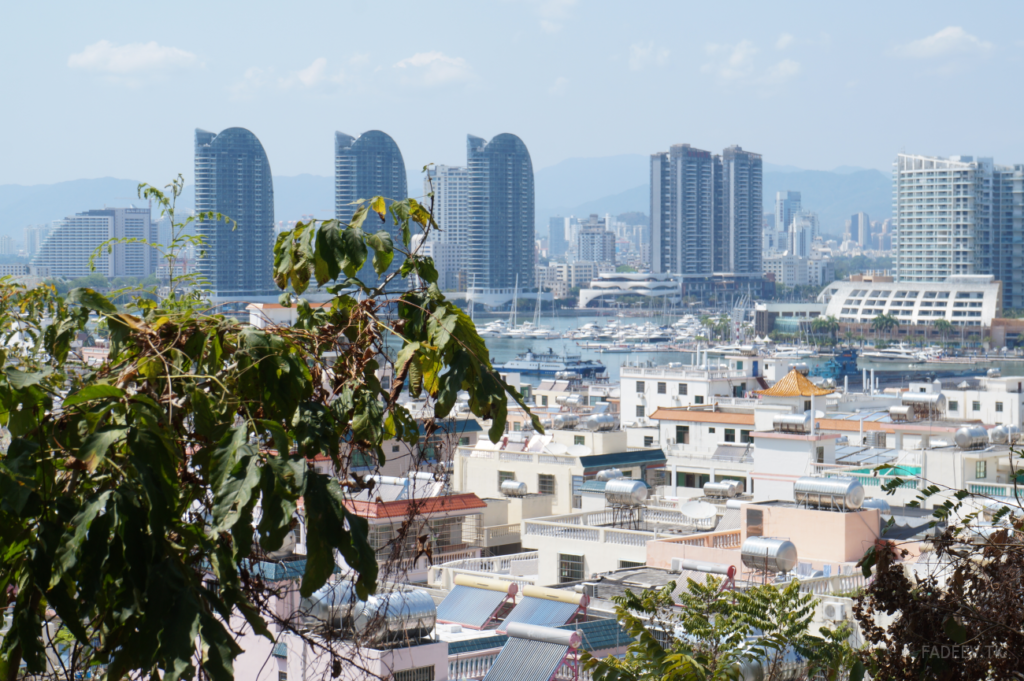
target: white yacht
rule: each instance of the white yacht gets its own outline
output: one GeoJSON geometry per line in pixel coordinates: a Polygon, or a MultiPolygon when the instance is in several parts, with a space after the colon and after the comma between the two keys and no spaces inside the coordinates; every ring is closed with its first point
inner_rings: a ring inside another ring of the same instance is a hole
{"type": "Polygon", "coordinates": [[[901,347],[882,349],[884,350],[875,350],[861,353],[861,357],[868,361],[880,363],[890,363],[913,364],[923,363],[925,360],[923,353],[912,351],[901,346],[901,347]]]}

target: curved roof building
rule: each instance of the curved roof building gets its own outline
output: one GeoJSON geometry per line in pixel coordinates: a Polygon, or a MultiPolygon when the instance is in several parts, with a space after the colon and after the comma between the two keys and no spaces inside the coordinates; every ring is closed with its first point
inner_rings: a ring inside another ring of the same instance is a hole
{"type": "Polygon", "coordinates": [[[218,299],[244,299],[275,295],[280,293],[272,279],[274,235],[274,197],[271,171],[266,153],[255,135],[244,128],[229,128],[217,134],[197,129],[195,141],[195,209],[197,213],[209,211],[219,212],[235,222],[210,221],[196,222],[196,234],[204,239],[204,249],[197,261],[197,270],[205,281],[204,285],[218,299]]]}
{"type": "MultiPolygon", "coordinates": [[[[343,223],[348,223],[357,209],[354,202],[360,199],[369,199],[374,196],[382,196],[388,199],[403,200],[408,197],[405,165],[400,149],[393,139],[385,133],[377,130],[372,130],[355,137],[339,132],[335,132],[335,164],[336,218],[343,223]]],[[[375,232],[383,229],[390,233],[396,248],[403,248],[400,235],[389,212],[384,224],[374,215],[369,216],[363,226],[365,230],[375,232]]],[[[357,276],[364,284],[374,285],[378,280],[369,258],[357,276]]],[[[381,275],[381,280],[401,266],[403,258],[396,251],[396,256],[387,271],[381,275]]]]}

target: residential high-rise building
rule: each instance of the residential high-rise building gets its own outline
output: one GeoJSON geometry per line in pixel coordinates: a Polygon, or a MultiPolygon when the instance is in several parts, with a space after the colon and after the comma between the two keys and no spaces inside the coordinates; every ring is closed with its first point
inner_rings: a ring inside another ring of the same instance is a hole
{"type": "Polygon", "coordinates": [[[216,299],[247,299],[276,295],[280,292],[273,281],[274,217],[274,201],[273,182],[269,161],[262,145],[254,134],[244,128],[228,128],[218,134],[197,129],[195,140],[195,209],[197,213],[217,212],[230,220],[204,220],[196,222],[196,235],[203,239],[203,250],[198,255],[196,269],[204,285],[216,299]]]}
{"type": "MultiPolygon", "coordinates": [[[[358,209],[355,201],[380,196],[395,200],[405,200],[408,196],[405,165],[402,155],[395,141],[384,132],[373,130],[356,137],[339,132],[335,133],[335,183],[336,219],[347,224],[358,209]]],[[[401,236],[389,211],[384,222],[371,215],[363,224],[363,229],[372,232],[383,230],[390,234],[394,244],[401,246],[401,236]]],[[[367,263],[356,275],[364,284],[375,285],[379,280],[368,257],[367,263]]],[[[402,256],[396,252],[395,257],[388,269],[380,276],[381,281],[402,266],[402,256]]],[[[394,285],[399,287],[401,280],[396,278],[394,285]]]]}
{"type": "Polygon", "coordinates": [[[38,252],[40,247],[45,241],[53,227],[50,225],[39,224],[41,225],[32,225],[25,228],[26,255],[31,259],[38,252]]]}
{"type": "Polygon", "coordinates": [[[430,249],[439,277],[438,285],[443,290],[453,290],[464,291],[468,284],[465,275],[465,259],[463,255],[467,249],[470,229],[469,214],[469,194],[470,178],[468,168],[441,165],[429,168],[424,183],[424,194],[433,192],[434,217],[441,230],[431,234],[425,247],[430,249]]]}
{"type": "Polygon", "coordinates": [[[850,236],[850,240],[856,241],[862,249],[867,249],[871,247],[871,225],[869,217],[866,213],[861,212],[851,216],[848,231],[850,236]]]}
{"type": "Polygon", "coordinates": [[[146,277],[156,272],[159,258],[157,251],[147,244],[156,242],[158,237],[156,227],[151,219],[150,208],[109,208],[87,211],[57,222],[31,260],[33,268],[48,268],[51,276],[72,279],[98,273],[110,277],[146,277]],[[133,239],[132,243],[112,243],[109,248],[99,248],[110,239],[133,239]],[[89,258],[93,259],[94,271],[90,266],[89,258]]]}
{"type": "Polygon", "coordinates": [[[761,234],[762,208],[762,160],[760,155],[745,151],[739,146],[733,145],[724,150],[719,161],[721,169],[720,193],[722,209],[719,213],[719,220],[715,227],[715,271],[742,276],[760,277],[762,272],[761,234]]]}
{"type": "Polygon", "coordinates": [[[576,251],[578,260],[594,262],[615,264],[615,234],[606,228],[606,222],[595,214],[590,216],[589,221],[582,225],[577,237],[577,246],[576,251]]]}
{"type": "Polygon", "coordinates": [[[563,217],[553,217],[549,219],[549,256],[553,258],[559,258],[565,255],[568,247],[568,243],[566,238],[566,234],[568,227],[568,219],[563,217]]]}
{"type": "Polygon", "coordinates": [[[470,227],[466,252],[469,286],[479,290],[512,290],[518,284],[520,291],[534,288],[535,248],[534,177],[531,157],[525,144],[514,134],[500,134],[489,141],[470,135],[467,140],[468,169],[470,176],[470,227]]]}
{"type": "Polygon", "coordinates": [[[802,205],[801,192],[797,191],[784,191],[776,193],[775,220],[775,230],[780,233],[787,235],[794,216],[802,210],[802,205]]]}
{"type": "Polygon", "coordinates": [[[899,153],[893,167],[894,209],[892,242],[896,280],[902,282],[941,282],[954,275],[992,275],[1002,283],[1003,306],[1014,309],[1024,308],[1024,247],[1020,243],[1024,235],[1024,164],[997,166],[991,158],[976,158],[971,156],[935,157],[899,153]]]}

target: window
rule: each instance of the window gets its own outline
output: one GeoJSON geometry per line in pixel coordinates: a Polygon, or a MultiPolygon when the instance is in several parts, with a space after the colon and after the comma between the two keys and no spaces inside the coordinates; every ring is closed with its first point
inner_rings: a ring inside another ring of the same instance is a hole
{"type": "Polygon", "coordinates": [[[972,401],[972,411],[976,411],[974,412],[980,411],[981,407],[980,405],[980,401],[972,401]]]}
{"type": "Polygon", "coordinates": [[[958,401],[952,400],[948,402],[948,409],[953,412],[958,411],[958,401]]]}
{"type": "Polygon", "coordinates": [[[393,454],[394,453],[398,453],[400,450],[400,446],[398,445],[393,445],[391,450],[393,454]]]}
{"type": "Polygon", "coordinates": [[[736,364],[736,370],[743,370],[744,366],[744,365],[743,361],[737,361],[736,364]]]}
{"type": "Polygon", "coordinates": [[[740,435],[740,443],[751,443],[751,430],[741,430],[740,435]]]}
{"type": "Polygon", "coordinates": [[[579,556],[566,554],[559,554],[559,583],[564,583],[584,580],[584,569],[583,556],[579,556]]]}
{"type": "Polygon", "coordinates": [[[619,569],[634,568],[645,567],[645,563],[641,562],[629,561],[619,560],[619,569]]]}
{"type": "Polygon", "coordinates": [[[434,681],[435,677],[435,667],[432,665],[412,669],[397,671],[393,672],[393,677],[394,681],[434,681]]]}
{"type": "Polygon", "coordinates": [[[287,672],[283,671],[279,671],[278,674],[278,681],[287,681],[287,672]]]}
{"type": "Polygon", "coordinates": [[[632,478],[634,472],[630,469],[626,469],[621,471],[623,475],[624,478],[632,478]]]}
{"type": "Polygon", "coordinates": [[[644,447],[652,447],[653,445],[653,436],[644,436],[643,443],[644,441],[644,447]]]}
{"type": "Polygon", "coordinates": [[[504,481],[510,480],[515,481],[515,472],[503,471],[498,471],[498,485],[499,489],[504,481]]]}
{"type": "Polygon", "coordinates": [[[470,444],[470,437],[468,436],[464,436],[460,438],[460,445],[463,446],[469,446],[470,444]]]}
{"type": "Polygon", "coordinates": [[[544,407],[548,406],[548,396],[542,394],[541,399],[541,406],[545,406],[544,407]]]}
{"type": "Polygon", "coordinates": [[[676,426],[676,444],[689,444],[689,426],[676,426]]]}
{"type": "Polygon", "coordinates": [[[572,493],[572,504],[574,509],[578,509],[582,508],[582,501],[581,490],[584,483],[584,476],[574,476],[571,477],[572,493]]]}
{"type": "Polygon", "coordinates": [[[688,394],[688,385],[684,383],[680,383],[678,387],[678,395],[684,396],[688,394]]]}
{"type": "Polygon", "coordinates": [[[584,435],[574,435],[574,445],[586,445],[586,439],[584,435]]]}
{"type": "Polygon", "coordinates": [[[643,381],[637,381],[636,384],[636,392],[641,393],[645,392],[645,382],[643,381]]]}
{"type": "Polygon", "coordinates": [[[1003,403],[1001,402],[996,402],[995,405],[995,411],[998,412],[1003,412],[1003,403]]]}
{"type": "Polygon", "coordinates": [[[759,510],[747,509],[746,519],[747,529],[747,536],[763,536],[763,511],[759,510]]]}
{"type": "Polygon", "coordinates": [[[288,654],[288,650],[286,642],[282,641],[278,641],[274,646],[272,650],[272,655],[277,658],[282,659],[287,659],[288,654]]]}
{"type": "Polygon", "coordinates": [[[811,401],[809,400],[805,400],[804,403],[804,410],[806,411],[811,409],[811,401]]]}
{"type": "Polygon", "coordinates": [[[521,430],[521,423],[517,422],[513,423],[513,428],[514,432],[520,432],[521,430]]]}
{"type": "Polygon", "coordinates": [[[824,464],[824,447],[820,446],[816,448],[816,462],[819,464],[824,464]]]}
{"type": "Polygon", "coordinates": [[[708,430],[709,434],[714,434],[716,431],[715,427],[709,427],[708,430]]]}
{"type": "Polygon", "coordinates": [[[549,495],[554,496],[556,488],[555,485],[555,476],[548,474],[538,474],[538,492],[542,495],[549,495]]]}
{"type": "Polygon", "coordinates": [[[976,466],[975,473],[976,479],[983,479],[987,477],[987,462],[982,460],[976,462],[976,466]]]}
{"type": "Polygon", "coordinates": [[[636,408],[636,415],[639,419],[644,417],[644,406],[642,405],[637,405],[636,408]]]}
{"type": "Polygon", "coordinates": [[[736,433],[735,429],[727,428],[724,431],[724,438],[725,442],[736,442],[736,433]]]}
{"type": "Polygon", "coordinates": [[[695,395],[694,398],[694,404],[700,405],[704,404],[704,397],[699,395],[695,395]]]}
{"type": "Polygon", "coordinates": [[[657,394],[667,394],[667,384],[664,382],[657,382],[657,394]]]}

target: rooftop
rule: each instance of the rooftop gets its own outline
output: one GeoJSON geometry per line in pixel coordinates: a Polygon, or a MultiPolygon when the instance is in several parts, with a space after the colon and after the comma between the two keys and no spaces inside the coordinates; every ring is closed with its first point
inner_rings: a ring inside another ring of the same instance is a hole
{"type": "Polygon", "coordinates": [[[764,396],[777,397],[798,397],[823,396],[831,394],[836,390],[819,388],[815,385],[805,376],[795,369],[793,369],[768,389],[753,391],[764,396]]]}
{"type": "Polygon", "coordinates": [[[421,515],[470,511],[486,508],[487,504],[473,493],[467,493],[421,499],[400,500],[385,502],[373,502],[357,500],[346,500],[345,504],[349,511],[366,519],[391,518],[400,518],[409,516],[411,512],[421,515]]]}

